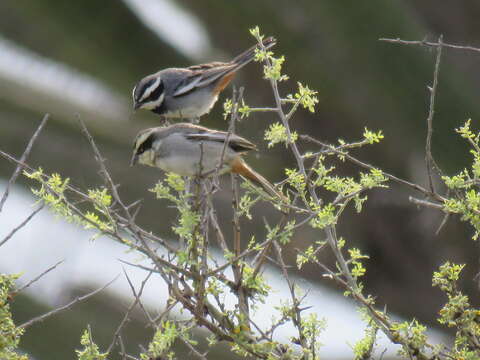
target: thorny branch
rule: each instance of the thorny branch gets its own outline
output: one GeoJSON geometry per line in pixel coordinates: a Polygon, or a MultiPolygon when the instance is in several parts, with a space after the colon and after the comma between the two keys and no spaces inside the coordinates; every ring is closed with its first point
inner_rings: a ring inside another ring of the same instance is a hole
{"type": "Polygon", "coordinates": [[[435,101],[437,89],[440,64],[441,59],[442,49],[443,36],[440,36],[438,40],[439,45],[436,49],[436,59],[434,72],[433,85],[428,88],[430,92],[430,102],[427,123],[426,151],[426,164],[428,177],[429,181],[430,190],[433,194],[435,191],[435,187],[434,189],[432,170],[433,166],[437,167],[432,154],[431,145],[433,130],[433,119],[435,111],[435,101]]]}
{"type": "Polygon", "coordinates": [[[140,288],[137,294],[132,283],[124,269],[124,274],[131,288],[134,300],[128,308],[122,320],[116,330],[113,336],[113,339],[106,352],[109,354],[115,345],[115,343],[119,342],[122,330],[126,324],[130,319],[130,315],[134,308],[140,303],[140,299],[142,295],[145,286],[147,282],[150,278],[153,272],[148,273],[147,277],[142,281],[140,288]]]}
{"type": "Polygon", "coordinates": [[[418,41],[413,41],[403,40],[399,38],[394,39],[390,38],[380,38],[379,41],[397,44],[406,45],[414,45],[432,47],[436,48],[439,47],[451,48],[453,49],[471,51],[476,52],[480,52],[480,48],[475,47],[471,46],[465,46],[446,43],[440,42],[440,41],[436,43],[424,40],[418,41]]]}
{"type": "Polygon", "coordinates": [[[63,259],[52,266],[48,268],[39,275],[27,283],[23,286],[17,289],[11,294],[12,296],[19,293],[23,291],[39,280],[44,276],[50,272],[55,269],[61,264],[65,261],[63,259]]]}
{"type": "MultiPolygon", "coordinates": [[[[347,160],[363,168],[371,170],[375,169],[375,166],[369,164],[362,161],[337,147],[331,145],[316,139],[315,139],[309,135],[300,135],[301,139],[318,144],[326,149],[320,153],[326,153],[331,152],[339,155],[343,157],[347,160]]],[[[426,196],[437,200],[441,202],[445,201],[446,199],[438,193],[428,190],[420,185],[401,178],[384,171],[382,171],[382,174],[389,179],[402,185],[405,185],[417,191],[422,193],[426,196]]]]}
{"type": "Polygon", "coordinates": [[[41,322],[61,312],[68,310],[78,303],[84,301],[102,291],[114,282],[118,277],[118,276],[103,286],[97,289],[82,296],[76,298],[70,302],[66,304],[39,316],[31,319],[24,323],[18,326],[18,327],[23,329],[27,328],[36,323],[41,322]]]}
{"type": "MultiPolygon", "coordinates": [[[[270,112],[276,115],[285,129],[287,147],[294,155],[296,166],[306,189],[304,193],[292,190],[293,196],[290,204],[283,204],[290,212],[283,213],[276,226],[277,232],[254,244],[243,245],[239,210],[241,201],[237,177],[232,175],[233,238],[228,239],[219,221],[212,199],[218,188],[218,175],[223,165],[223,159],[229,136],[234,133],[243,91],[234,92],[229,130],[220,161],[212,180],[199,176],[187,185],[191,202],[188,210],[198,217],[188,236],[181,237],[177,243],[159,237],[136,225],[137,203],[126,205],[110,175],[100,151],[84,123],[79,119],[83,133],[89,141],[100,170],[100,175],[113,200],[112,204],[101,209],[111,227],[102,227],[85,214],[69,196],[62,198],[63,204],[86,224],[97,229],[101,235],[105,235],[144,255],[150,263],[146,265],[125,263],[148,272],[138,292],[126,274],[133,296],[133,300],[119,323],[107,352],[111,352],[117,344],[122,359],[138,359],[126,353],[121,334],[134,308],[139,305],[152,328],[159,329],[177,303],[189,317],[187,321],[190,326],[204,327],[212,334],[215,341],[227,341],[238,354],[260,359],[288,359],[287,355],[291,349],[300,349],[302,360],[318,358],[316,338],[307,330],[304,301],[307,295],[301,296],[291,276],[291,266],[284,258],[281,239],[294,234],[296,230],[308,224],[317,217],[325,202],[318,194],[316,167],[324,155],[335,155],[366,169],[376,171],[375,167],[356,158],[350,152],[367,143],[363,141],[333,146],[307,135],[300,135],[299,139],[317,145],[319,149],[308,156],[303,154],[301,141],[295,141],[290,123],[300,105],[302,99],[284,98],[279,90],[279,81],[269,77],[275,107],[251,108],[250,112],[270,112]],[[262,287],[262,270],[267,259],[279,267],[290,292],[290,306],[270,327],[260,326],[254,321],[255,306],[265,298],[266,287],[262,287]],[[168,287],[168,298],[163,313],[153,318],[140,299],[147,282],[153,275],[161,277],[168,287]],[[297,336],[290,345],[275,341],[276,329],[290,321],[297,331],[297,336]],[[227,259],[223,261],[215,258],[209,250],[212,235],[227,259]],[[227,294],[235,296],[235,307],[229,307],[224,301],[227,294]],[[313,157],[313,163],[307,167],[306,160],[313,157]],[[271,249],[274,255],[270,259],[268,254],[271,249]]],[[[394,324],[385,311],[376,310],[373,298],[363,293],[362,287],[352,270],[352,262],[337,235],[336,221],[323,227],[322,241],[317,242],[311,254],[297,251],[305,257],[309,256],[324,274],[346,290],[349,294],[369,315],[375,325],[394,343],[401,344],[411,359],[433,359],[425,348],[432,349],[430,344],[419,347],[393,329],[394,324]],[[317,254],[330,249],[336,260],[335,271],[318,260],[317,254]]],[[[426,199],[409,198],[412,203],[441,210],[448,196],[439,194],[433,185],[432,170],[436,166],[431,150],[435,104],[442,48],[453,48],[480,52],[480,49],[443,43],[441,35],[436,43],[424,41],[414,42],[397,39],[380,39],[392,43],[436,47],[436,60],[427,121],[426,162],[429,184],[425,187],[387,173],[381,172],[387,178],[421,193],[426,199]]],[[[25,163],[35,140],[48,118],[47,115],[33,136],[20,160],[0,151],[0,155],[16,164],[16,169],[0,202],[0,212],[8,195],[8,191],[22,169],[32,172],[37,171],[25,163]]],[[[42,315],[22,324],[19,328],[25,328],[67,309],[104,289],[110,283],[46,314],[42,315]]],[[[88,193],[68,184],[65,191],[87,203],[99,207],[88,193]]],[[[345,195],[338,195],[331,205],[341,207],[364,192],[363,188],[345,195]]],[[[206,354],[200,350],[182,334],[176,336],[199,360],[206,360],[206,354]]],[[[38,212],[40,207],[0,242],[0,246],[8,240],[38,212]]],[[[48,175],[42,175],[40,182],[54,196],[62,195],[47,185],[48,175]]],[[[46,271],[19,290],[23,290],[59,264],[46,271]]],[[[266,56],[264,66],[272,68],[273,62],[266,56]]],[[[167,320],[181,324],[180,320],[167,320]]]]}
{"type": "Polygon", "coordinates": [[[19,225],[12,229],[0,242],[0,247],[3,245],[14,236],[17,232],[28,224],[36,214],[40,212],[44,207],[44,204],[42,203],[34,210],[28,215],[26,219],[22,221],[19,225]]]}
{"type": "Polygon", "coordinates": [[[10,188],[15,182],[23,168],[22,164],[26,161],[32,149],[33,145],[38,137],[40,133],[46,124],[48,120],[50,115],[46,114],[43,118],[40,124],[29,141],[26,148],[19,161],[13,174],[9,180],[4,193],[0,201],[0,212],[1,212],[6,201],[9,195],[10,188]]]}

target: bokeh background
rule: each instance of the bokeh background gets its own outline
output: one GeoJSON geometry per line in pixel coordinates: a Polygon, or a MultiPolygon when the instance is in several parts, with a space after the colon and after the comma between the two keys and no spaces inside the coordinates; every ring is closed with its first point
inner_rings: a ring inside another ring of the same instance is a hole
{"type": "MultiPolygon", "coordinates": [[[[0,2],[0,148],[18,157],[45,112],[52,114],[50,122],[38,140],[29,162],[50,172],[59,172],[83,188],[101,184],[89,145],[82,136],[76,119],[79,114],[93,133],[126,200],[145,199],[138,222],[166,237],[175,213],[158,203],[148,191],[161,175],[154,169],[128,167],[132,140],[139,129],[159,124],[155,115],[131,110],[130,90],[139,78],[165,67],[184,66],[214,60],[229,60],[254,42],[247,29],[259,24],[264,34],[277,36],[276,54],[286,54],[285,72],[292,78],[280,87],[285,94],[293,91],[298,80],[317,90],[320,102],[316,113],[299,112],[293,122],[296,130],[329,142],[359,139],[365,127],[385,132],[383,143],[357,153],[361,159],[399,176],[425,185],[424,146],[429,99],[428,84],[432,82],[435,52],[427,48],[399,46],[378,41],[381,37],[436,40],[443,33],[445,42],[480,46],[479,3],[471,1],[396,0],[392,1],[284,0],[238,1],[202,0],[86,0],[74,2],[55,0],[29,1],[4,0],[0,2]]],[[[446,259],[467,263],[462,285],[474,304],[479,295],[475,275],[478,271],[478,246],[471,239],[472,229],[452,217],[437,237],[435,233],[443,217],[437,212],[417,208],[407,201],[413,190],[393,184],[388,190],[373,191],[361,217],[348,212],[339,225],[339,233],[370,256],[365,284],[368,292],[377,295],[378,303],[404,318],[416,318],[436,328],[435,318],[445,298],[437,289],[431,289],[431,275],[446,259]]],[[[12,308],[19,323],[102,283],[102,275],[119,272],[112,266],[123,251],[88,241],[89,236],[45,215],[31,231],[26,230],[0,249],[0,272],[24,271],[24,283],[59,259],[65,259],[60,282],[54,276],[15,299],[12,308]],[[55,243],[55,251],[49,250],[48,243],[55,243]]],[[[468,147],[453,131],[469,117],[478,129],[480,78],[479,53],[445,49],[442,59],[434,124],[433,153],[440,167],[450,175],[469,162],[468,147]]],[[[21,347],[36,359],[72,359],[82,330],[91,323],[97,343],[107,347],[128,303],[128,290],[105,291],[70,311],[33,328],[24,336],[21,347]]],[[[281,147],[266,150],[262,132],[275,120],[270,113],[254,115],[238,124],[238,133],[260,145],[259,154],[248,157],[251,164],[273,182],[281,180],[284,168],[294,166],[293,158],[281,147]]],[[[235,86],[245,86],[245,101],[252,106],[268,106],[274,103],[268,84],[262,80],[261,65],[254,64],[244,68],[235,81],[235,86]]],[[[34,200],[28,193],[29,184],[22,178],[0,217],[0,234],[6,233],[26,217],[34,200]]],[[[130,351],[138,353],[138,346],[147,344],[151,333],[138,313],[125,333],[130,351]]],[[[307,266],[298,274],[308,285],[329,294],[340,290],[320,278],[317,269],[307,266]]],[[[298,232],[287,252],[292,265],[295,259],[294,248],[303,248],[320,236],[307,230],[298,232]]],[[[264,234],[262,217],[275,215],[270,207],[259,205],[254,220],[244,226],[261,238],[264,234]]],[[[203,124],[215,128],[225,128],[220,105],[231,92],[229,88],[203,124]]],[[[224,224],[229,225],[230,189],[227,182],[218,197],[224,224]]],[[[0,159],[1,190],[14,169],[10,163],[0,159]]],[[[327,353],[327,358],[351,358],[348,350],[327,353]]],[[[336,314],[321,313],[335,323],[336,314]]],[[[355,168],[346,166],[342,171],[350,174],[355,168]]],[[[361,337],[361,327],[354,331],[361,337]]],[[[301,148],[312,149],[308,143],[301,148]]]]}

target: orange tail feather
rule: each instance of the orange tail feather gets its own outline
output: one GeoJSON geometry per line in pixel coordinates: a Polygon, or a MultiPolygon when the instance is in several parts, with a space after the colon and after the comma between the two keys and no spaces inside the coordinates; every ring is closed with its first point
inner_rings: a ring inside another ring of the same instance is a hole
{"type": "Polygon", "coordinates": [[[280,198],[284,203],[289,203],[288,198],[279,191],[266,179],[261,175],[251,168],[240,158],[239,158],[233,162],[232,167],[232,172],[236,173],[256,184],[263,188],[269,195],[273,197],[280,198]]]}

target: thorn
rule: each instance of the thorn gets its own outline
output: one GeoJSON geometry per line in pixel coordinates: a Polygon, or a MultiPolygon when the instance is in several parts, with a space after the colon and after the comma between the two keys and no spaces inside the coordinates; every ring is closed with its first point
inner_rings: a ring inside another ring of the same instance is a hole
{"type": "Polygon", "coordinates": [[[299,312],[300,312],[313,308],[313,306],[305,306],[307,307],[298,308],[299,312]]]}

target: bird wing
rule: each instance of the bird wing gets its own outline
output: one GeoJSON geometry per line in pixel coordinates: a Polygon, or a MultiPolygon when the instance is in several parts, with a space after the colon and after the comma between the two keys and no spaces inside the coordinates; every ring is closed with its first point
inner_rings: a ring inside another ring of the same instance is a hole
{"type": "MultiPolygon", "coordinates": [[[[185,134],[185,137],[188,139],[200,141],[213,141],[218,142],[225,143],[228,133],[220,131],[209,131],[207,132],[200,132],[185,134]]],[[[231,133],[228,139],[228,144],[230,148],[237,152],[242,152],[256,149],[255,145],[249,141],[239,136],[231,133]]]]}
{"type": "MultiPolygon", "coordinates": [[[[253,60],[255,56],[255,51],[259,46],[256,44],[229,62],[213,62],[192,66],[186,69],[191,74],[178,84],[178,85],[174,90],[173,96],[175,97],[187,94],[197,88],[201,88],[207,86],[233,72],[235,72],[253,60]]],[[[267,50],[276,44],[276,39],[272,37],[268,37],[263,40],[263,45],[267,50]]],[[[221,84],[219,89],[221,92],[231,79],[230,77],[225,84],[221,84]]]]}
{"type": "Polygon", "coordinates": [[[189,67],[190,75],[180,82],[174,90],[173,96],[175,97],[184,95],[192,91],[197,88],[201,88],[210,85],[218,79],[226,75],[237,68],[236,64],[217,62],[212,63],[202,64],[189,67]]]}

